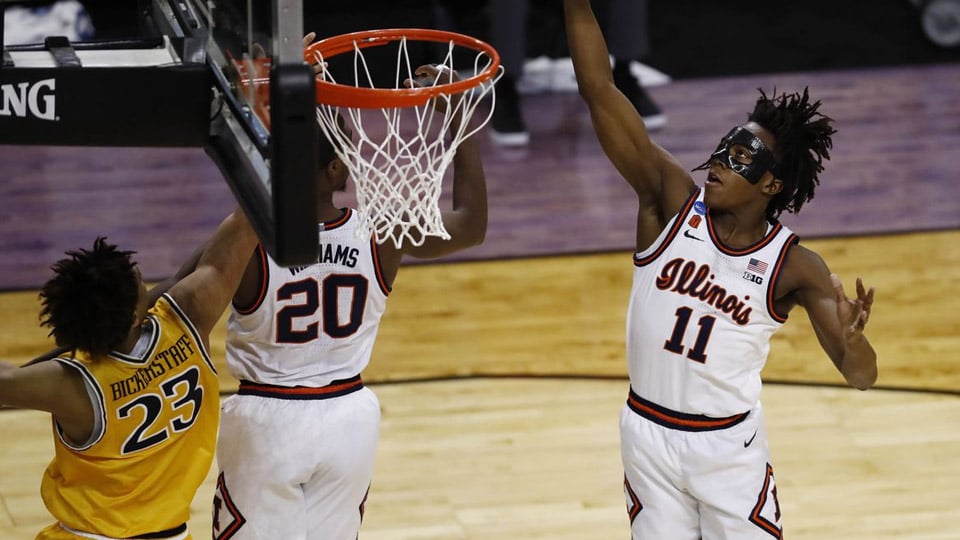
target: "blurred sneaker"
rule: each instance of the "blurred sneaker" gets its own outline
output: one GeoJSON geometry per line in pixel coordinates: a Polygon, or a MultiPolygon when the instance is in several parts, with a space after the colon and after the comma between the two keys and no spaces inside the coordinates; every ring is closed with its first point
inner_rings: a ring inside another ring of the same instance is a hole
{"type": "Polygon", "coordinates": [[[496,84],[495,105],[490,124],[490,134],[494,143],[501,146],[522,146],[529,144],[529,135],[522,116],[520,104],[520,96],[517,90],[516,82],[510,75],[504,74],[496,84]]]}
{"type": "Polygon", "coordinates": [[[517,90],[522,95],[542,93],[552,91],[553,65],[553,60],[545,56],[525,60],[523,67],[523,72],[517,83],[517,90]]]}
{"type": "Polygon", "coordinates": [[[566,57],[553,60],[552,64],[551,83],[551,91],[561,93],[567,92],[574,93],[578,91],[578,85],[571,57],[566,57]]]}
{"type": "Polygon", "coordinates": [[[652,99],[629,70],[619,70],[615,68],[614,73],[614,82],[618,89],[630,100],[643,119],[647,130],[652,131],[662,128],[667,124],[667,117],[652,99]]]}
{"type": "MultiPolygon", "coordinates": [[[[555,92],[578,92],[578,87],[572,61],[569,57],[550,60],[549,73],[543,73],[546,68],[542,65],[543,59],[528,60],[524,68],[524,75],[520,82],[519,89],[521,93],[533,93],[543,91],[543,84],[549,84],[548,90],[555,92]],[[528,68],[531,72],[528,77],[528,68]]],[[[630,71],[643,88],[647,88],[669,84],[673,81],[670,76],[652,67],[637,61],[631,61],[629,65],[630,71]]],[[[614,62],[612,56],[610,62],[614,62]]]]}
{"type": "Polygon", "coordinates": [[[630,63],[631,73],[635,76],[643,88],[649,88],[659,86],[663,86],[672,83],[672,78],[668,75],[650,66],[636,61],[630,63]]]}

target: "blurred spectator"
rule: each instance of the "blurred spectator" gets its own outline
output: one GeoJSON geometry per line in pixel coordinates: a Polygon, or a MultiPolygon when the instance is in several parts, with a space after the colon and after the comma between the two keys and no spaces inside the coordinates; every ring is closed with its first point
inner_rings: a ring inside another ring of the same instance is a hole
{"type": "Polygon", "coordinates": [[[32,4],[17,5],[6,4],[4,8],[3,45],[17,45],[43,43],[47,36],[65,36],[71,41],[91,40],[94,36],[94,28],[91,18],[83,4],[75,0],[62,0],[56,2],[38,5],[32,4]]]}
{"type": "MultiPolygon", "coordinates": [[[[544,37],[544,33],[563,33],[560,5],[537,3],[531,7],[531,0],[487,0],[483,2],[462,2],[455,0],[437,0],[437,26],[441,28],[471,35],[488,41],[499,53],[506,72],[497,84],[495,108],[491,120],[490,133],[494,143],[503,146],[520,146],[528,144],[529,136],[522,110],[519,88],[528,54],[528,33],[535,35],[538,42],[552,48],[558,43],[565,43],[564,35],[544,37]],[[532,10],[536,16],[535,20],[529,19],[532,10]]],[[[650,54],[650,43],[647,29],[648,19],[648,0],[602,0],[597,3],[598,20],[602,21],[613,63],[614,83],[635,106],[650,130],[662,128],[668,119],[641,85],[630,65],[650,54]]],[[[552,50],[547,53],[565,54],[565,51],[552,50]]]]}

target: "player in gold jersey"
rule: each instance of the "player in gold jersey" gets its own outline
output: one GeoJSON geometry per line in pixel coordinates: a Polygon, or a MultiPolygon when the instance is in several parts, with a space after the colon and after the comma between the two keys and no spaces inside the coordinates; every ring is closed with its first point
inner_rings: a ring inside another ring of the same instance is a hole
{"type": "Polygon", "coordinates": [[[41,540],[139,538],[190,539],[186,526],[190,504],[214,457],[219,415],[218,378],[207,351],[209,334],[234,294],[258,239],[241,211],[237,211],[225,219],[199,258],[187,263],[173,284],[162,284],[148,293],[131,252],[120,250],[99,237],[91,249],[72,250],[52,267],[55,275],[41,288],[42,324],[50,328],[59,350],[49,361],[36,361],[20,368],[0,361],[0,404],[52,413],[55,454],[42,479],[41,494],[48,509],[58,521],[38,533],[41,540]]]}

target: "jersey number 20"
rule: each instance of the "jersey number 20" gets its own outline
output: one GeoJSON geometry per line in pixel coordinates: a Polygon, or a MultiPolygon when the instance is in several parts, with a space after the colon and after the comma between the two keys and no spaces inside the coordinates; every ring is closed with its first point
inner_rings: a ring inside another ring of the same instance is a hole
{"type": "Polygon", "coordinates": [[[299,294],[303,296],[303,302],[285,306],[277,312],[277,330],[276,339],[278,343],[292,343],[301,344],[316,340],[319,336],[319,323],[315,321],[296,329],[293,321],[302,318],[312,318],[322,306],[322,327],[325,334],[333,338],[342,338],[350,336],[358,330],[362,321],[367,296],[368,282],[363,276],[354,274],[332,274],[323,279],[322,284],[311,278],[300,281],[288,283],[279,288],[277,292],[277,300],[289,300],[299,294]],[[342,290],[350,295],[349,311],[342,321],[339,307],[339,297],[342,290]]]}

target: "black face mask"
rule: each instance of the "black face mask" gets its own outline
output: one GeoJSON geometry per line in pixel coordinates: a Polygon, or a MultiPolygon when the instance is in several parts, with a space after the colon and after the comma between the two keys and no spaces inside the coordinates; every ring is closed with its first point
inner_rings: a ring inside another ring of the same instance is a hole
{"type": "Polygon", "coordinates": [[[701,170],[708,169],[711,164],[716,161],[724,165],[743,177],[752,184],[757,184],[767,171],[775,171],[777,164],[773,154],[758,137],[746,129],[738,126],[734,128],[723,138],[715,151],[708,160],[693,170],[701,170]],[[752,155],[750,163],[744,163],[737,161],[732,151],[732,147],[737,145],[746,147],[752,155]]]}

